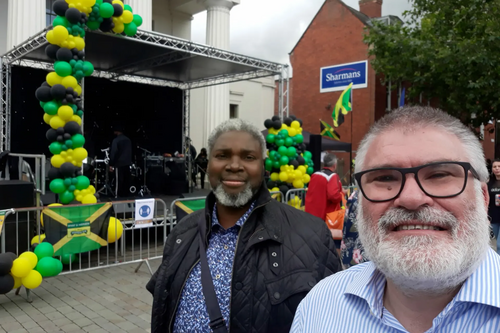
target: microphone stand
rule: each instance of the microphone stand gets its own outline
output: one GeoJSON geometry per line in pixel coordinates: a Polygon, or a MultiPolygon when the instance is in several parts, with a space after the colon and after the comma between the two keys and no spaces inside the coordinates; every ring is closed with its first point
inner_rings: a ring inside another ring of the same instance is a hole
{"type": "Polygon", "coordinates": [[[137,146],[137,148],[143,151],[144,155],[143,162],[144,160],[143,179],[143,184],[139,193],[143,198],[144,196],[145,195],[151,195],[151,192],[147,186],[146,182],[147,164],[146,162],[147,156],[152,154],[151,152],[139,146],[137,146]]]}

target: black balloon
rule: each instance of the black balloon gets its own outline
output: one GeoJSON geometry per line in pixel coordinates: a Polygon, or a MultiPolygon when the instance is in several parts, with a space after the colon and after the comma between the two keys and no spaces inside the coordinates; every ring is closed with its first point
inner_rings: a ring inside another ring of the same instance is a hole
{"type": "Polygon", "coordinates": [[[62,61],[69,62],[72,58],[73,54],[72,54],[71,50],[70,50],[66,48],[61,48],[57,51],[57,55],[56,53],[57,60],[62,61]]]}
{"type": "Polygon", "coordinates": [[[9,274],[5,274],[7,275],[0,276],[0,294],[5,294],[9,292],[14,288],[15,282],[14,278],[9,274]]]}
{"type": "Polygon", "coordinates": [[[297,120],[296,116],[292,115],[288,116],[293,120],[297,120]]]}
{"type": "Polygon", "coordinates": [[[112,4],[112,0],[104,0],[101,2],[106,3],[112,4]]]}
{"type": "Polygon", "coordinates": [[[63,136],[64,140],[70,140],[71,138],[71,134],[67,133],[66,132],[63,136]]]}
{"type": "Polygon", "coordinates": [[[36,90],[36,97],[39,101],[44,102],[48,102],[52,100],[53,99],[51,93],[51,88],[44,86],[42,86],[36,90]]]}
{"type": "Polygon", "coordinates": [[[61,127],[60,127],[56,129],[57,134],[62,136],[63,134],[64,136],[65,130],[65,129],[61,127]]]}
{"type": "Polygon", "coordinates": [[[113,16],[116,17],[118,17],[122,15],[123,13],[123,7],[119,4],[113,4],[114,12],[113,16]]]}
{"type": "Polygon", "coordinates": [[[273,123],[273,128],[277,130],[281,128],[282,126],[282,124],[280,120],[278,119],[279,120],[274,120],[273,123]]]}
{"type": "Polygon", "coordinates": [[[61,165],[60,170],[61,173],[64,178],[68,178],[73,176],[75,171],[75,167],[72,163],[66,162],[61,165]]]}
{"type": "Polygon", "coordinates": [[[114,24],[111,18],[106,18],[108,19],[103,19],[103,20],[100,25],[100,30],[104,32],[108,32],[112,30],[114,28],[114,24]]]}
{"type": "Polygon", "coordinates": [[[302,128],[303,123],[301,119],[297,119],[297,120],[299,123],[302,128]]]}
{"type": "Polygon", "coordinates": [[[53,3],[53,7],[52,8],[54,12],[55,13],[60,16],[65,16],[66,12],[68,9],[69,7],[67,2],[63,0],[58,0],[53,3]]]}
{"type": "Polygon", "coordinates": [[[280,120],[280,117],[276,115],[272,117],[272,121],[280,120]]]}
{"type": "Polygon", "coordinates": [[[73,24],[77,24],[80,20],[81,19],[81,15],[79,10],[75,8],[70,8],[66,11],[65,15],[66,19],[71,23],[73,24]]]}
{"type": "Polygon", "coordinates": [[[79,59],[83,60],[84,56],[85,58],[85,53],[82,49],[82,51],[78,51],[78,54],[77,55],[79,59]]]}
{"type": "Polygon", "coordinates": [[[13,260],[11,256],[5,253],[1,254],[0,255],[0,275],[5,275],[9,273],[11,269],[13,264],[13,260]]]}
{"type": "Polygon", "coordinates": [[[299,165],[299,164],[298,160],[294,160],[290,162],[289,161],[289,165],[290,165],[294,166],[295,170],[299,165]]]}
{"type": "Polygon", "coordinates": [[[41,86],[44,87],[49,87],[50,89],[50,85],[45,81],[44,81],[41,86]]]}
{"type": "Polygon", "coordinates": [[[264,123],[264,126],[268,129],[270,129],[272,127],[273,123],[274,122],[270,119],[266,119],[264,123]]]}
{"type": "Polygon", "coordinates": [[[296,161],[297,161],[299,165],[303,165],[305,164],[305,160],[302,156],[298,156],[296,161]]]}
{"type": "Polygon", "coordinates": [[[277,185],[275,181],[269,180],[267,183],[267,187],[270,189],[274,188],[277,185]]]}
{"type": "Polygon", "coordinates": [[[54,99],[61,100],[66,97],[66,89],[63,85],[59,84],[56,84],[52,86],[51,91],[52,96],[54,99]]]}
{"type": "Polygon", "coordinates": [[[288,117],[284,119],[284,123],[288,126],[291,126],[292,120],[293,122],[292,118],[288,117]]]}
{"type": "Polygon", "coordinates": [[[54,60],[58,59],[57,58],[56,56],[57,52],[60,48],[59,46],[50,44],[45,48],[45,52],[48,57],[54,60]]]}
{"type": "Polygon", "coordinates": [[[49,142],[53,142],[57,140],[57,131],[51,128],[46,133],[46,137],[49,142]]]}
{"type": "Polygon", "coordinates": [[[13,261],[19,257],[14,253],[12,252],[6,252],[5,254],[10,256],[11,257],[13,261]]]}
{"type": "Polygon", "coordinates": [[[74,91],[75,90],[71,87],[67,87],[69,88],[66,88],[66,94],[72,94],[74,91]]]}
{"type": "Polygon", "coordinates": [[[62,99],[61,102],[62,105],[68,105],[69,103],[66,99],[62,99]]]}
{"type": "Polygon", "coordinates": [[[55,168],[52,167],[48,172],[48,178],[51,180],[59,178],[62,178],[62,175],[59,169],[55,168]]]}
{"type": "Polygon", "coordinates": [[[60,143],[64,143],[65,139],[64,141],[63,135],[58,135],[56,140],[60,143]]]}
{"type": "Polygon", "coordinates": [[[70,134],[71,136],[77,134],[81,134],[81,127],[76,122],[72,121],[69,122],[65,124],[64,129],[65,132],[70,134]]]}
{"type": "Polygon", "coordinates": [[[279,186],[280,193],[281,192],[286,195],[287,191],[288,193],[289,187],[286,185],[283,185],[279,186]]]}

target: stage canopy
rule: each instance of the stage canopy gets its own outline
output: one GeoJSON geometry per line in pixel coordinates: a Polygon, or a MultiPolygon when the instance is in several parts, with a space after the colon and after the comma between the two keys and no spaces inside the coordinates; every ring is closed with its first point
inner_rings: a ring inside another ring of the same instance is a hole
{"type": "MultiPolygon", "coordinates": [[[[333,140],[325,137],[322,137],[322,143],[321,150],[324,151],[348,152],[351,152],[351,144],[349,143],[338,141],[333,140]]],[[[303,130],[302,133],[304,139],[304,143],[308,146],[309,146],[311,133],[307,131],[303,130]]],[[[261,132],[266,137],[268,133],[267,129],[261,132]]]]}

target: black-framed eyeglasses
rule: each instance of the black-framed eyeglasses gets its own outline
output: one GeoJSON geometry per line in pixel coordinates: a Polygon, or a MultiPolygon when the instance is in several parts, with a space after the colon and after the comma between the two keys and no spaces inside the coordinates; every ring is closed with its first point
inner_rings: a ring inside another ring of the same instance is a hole
{"type": "Polygon", "coordinates": [[[480,179],[477,173],[470,163],[466,162],[437,162],[410,168],[404,168],[388,167],[372,169],[353,174],[362,193],[367,200],[374,202],[383,202],[392,200],[398,197],[404,188],[407,174],[414,174],[416,181],[420,188],[426,195],[436,198],[448,198],[460,195],[464,190],[467,184],[468,174],[468,170],[476,179],[480,179]]]}

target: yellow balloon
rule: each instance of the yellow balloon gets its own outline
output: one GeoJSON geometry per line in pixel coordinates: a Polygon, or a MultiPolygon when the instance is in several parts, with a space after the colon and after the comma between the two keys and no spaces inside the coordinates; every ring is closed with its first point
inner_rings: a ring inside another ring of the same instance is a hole
{"type": "Polygon", "coordinates": [[[73,115],[71,119],[71,121],[74,121],[78,123],[78,125],[80,125],[81,127],[82,122],[81,118],[77,115],[73,115]]]}
{"type": "Polygon", "coordinates": [[[26,258],[18,258],[14,260],[13,265],[11,269],[11,274],[17,277],[22,278],[28,275],[32,269],[30,261],[26,258]]]}
{"type": "Polygon", "coordinates": [[[60,168],[61,165],[66,162],[64,158],[60,155],[53,155],[51,159],[51,165],[56,168],[60,168]]]}
{"type": "Polygon", "coordinates": [[[279,188],[277,187],[272,188],[270,191],[273,192],[279,192],[279,188]]]}
{"type": "Polygon", "coordinates": [[[80,85],[75,86],[77,87],[73,87],[74,89],[78,94],[80,96],[82,92],[82,89],[80,85]]]}
{"type": "Polygon", "coordinates": [[[57,43],[60,43],[67,39],[69,35],[68,30],[63,26],[57,26],[51,31],[53,31],[53,35],[54,39],[57,43]]]}
{"type": "Polygon", "coordinates": [[[120,220],[117,219],[113,217],[109,217],[108,232],[108,243],[114,243],[116,240],[120,239],[123,233],[123,226],[120,220]]]}
{"type": "Polygon", "coordinates": [[[57,115],[62,119],[66,121],[72,120],[71,119],[72,117],[74,112],[72,108],[71,107],[67,105],[62,105],[64,106],[59,107],[57,115]]]}
{"type": "Polygon", "coordinates": [[[43,117],[44,122],[49,125],[50,125],[50,120],[51,120],[53,116],[46,113],[45,113],[43,117]]]}
{"type": "Polygon", "coordinates": [[[83,189],[85,190],[81,190],[81,195],[84,197],[89,194],[91,194],[89,189],[83,189]]]}
{"type": "Polygon", "coordinates": [[[56,40],[55,38],[52,30],[51,30],[47,32],[46,37],[47,41],[51,44],[55,45],[59,44],[56,40]]]}
{"type": "Polygon", "coordinates": [[[97,203],[97,198],[92,194],[88,194],[84,196],[81,202],[83,203],[81,204],[93,204],[97,203]]]}
{"type": "Polygon", "coordinates": [[[288,126],[287,125],[283,123],[281,129],[280,130],[286,129],[287,130],[288,130],[288,126]]]}
{"type": "Polygon", "coordinates": [[[63,127],[66,123],[65,121],[58,116],[53,116],[50,121],[50,125],[52,128],[57,130],[58,128],[63,127]]]}
{"type": "Polygon", "coordinates": [[[304,186],[304,182],[303,184],[302,180],[295,180],[293,183],[294,188],[303,188],[304,186]]]}
{"type": "MultiPolygon", "coordinates": [[[[40,244],[46,237],[46,235],[45,234],[41,234],[40,236],[37,235],[33,237],[31,241],[31,245],[38,244],[40,244]]],[[[42,225],[43,227],[43,222],[42,225]]],[[[43,214],[42,215],[43,217],[43,214]]]]}
{"type": "Polygon", "coordinates": [[[74,42],[75,42],[75,46],[79,52],[85,48],[85,42],[83,38],[79,37],[75,37],[74,42]]]}
{"type": "Polygon", "coordinates": [[[124,8],[124,5],[122,1],[118,0],[113,0],[112,3],[113,4],[119,4],[123,7],[121,8],[124,8]]]}
{"type": "Polygon", "coordinates": [[[63,78],[58,75],[54,72],[49,72],[51,73],[47,74],[46,79],[47,83],[51,86],[55,85],[56,84],[61,84],[63,78]]]}
{"type": "Polygon", "coordinates": [[[38,287],[42,282],[42,278],[41,274],[37,271],[35,270],[31,270],[27,276],[23,278],[22,279],[22,283],[25,288],[30,289],[34,289],[38,287]]]}
{"type": "Polygon", "coordinates": [[[125,27],[123,23],[123,22],[118,21],[115,23],[115,27],[113,29],[114,32],[119,34],[123,32],[125,27]]]}
{"type": "Polygon", "coordinates": [[[67,47],[65,48],[72,49],[76,48],[76,43],[73,41],[68,41],[67,43],[67,47]]]}
{"type": "Polygon", "coordinates": [[[62,79],[61,84],[66,88],[72,87],[73,88],[77,86],[78,84],[76,78],[72,76],[67,76],[62,79]]]}
{"type": "Polygon", "coordinates": [[[63,151],[59,154],[63,157],[66,158],[68,155],[68,151],[63,151]]]}
{"type": "Polygon", "coordinates": [[[290,137],[294,137],[297,133],[297,130],[293,128],[289,128],[288,131],[290,137]]]}
{"type": "Polygon", "coordinates": [[[81,0],[82,3],[87,7],[93,7],[95,5],[96,1],[97,0],[81,0]]]}
{"type": "Polygon", "coordinates": [[[10,274],[14,279],[15,283],[13,289],[13,290],[16,289],[20,288],[22,285],[22,279],[11,274],[10,274]]]}
{"type": "Polygon", "coordinates": [[[76,200],[80,202],[83,200],[83,197],[80,193],[79,195],[75,195],[76,200]]]}
{"type": "Polygon", "coordinates": [[[293,178],[297,179],[300,179],[303,175],[303,173],[299,170],[295,170],[294,173],[295,177],[293,178]]]}
{"type": "Polygon", "coordinates": [[[68,40],[64,40],[66,41],[64,41],[59,45],[63,48],[69,48],[68,44],[68,40]]]}
{"type": "Polygon", "coordinates": [[[128,24],[132,22],[133,20],[133,15],[131,11],[125,10],[121,16],[120,17],[121,21],[125,24],[128,24]]]}
{"type": "Polygon", "coordinates": [[[300,123],[296,120],[294,121],[292,121],[291,126],[291,127],[295,129],[299,129],[300,127],[300,123]]]}
{"type": "Polygon", "coordinates": [[[277,181],[279,178],[279,174],[277,173],[271,173],[270,178],[272,181],[277,181]]]}
{"type": "Polygon", "coordinates": [[[38,262],[38,258],[37,258],[36,254],[30,251],[26,251],[19,256],[19,258],[23,258],[27,259],[30,263],[31,270],[32,268],[33,270],[36,266],[38,262]]]}
{"type": "Polygon", "coordinates": [[[310,175],[306,174],[302,177],[302,181],[306,184],[310,182],[310,175]]]}
{"type": "Polygon", "coordinates": [[[82,148],[75,148],[73,152],[73,159],[77,160],[75,161],[80,161],[80,162],[84,160],[88,155],[86,149],[82,148]]]}
{"type": "Polygon", "coordinates": [[[280,171],[279,176],[280,181],[285,182],[288,180],[288,174],[285,172],[281,172],[280,171]]]}
{"type": "Polygon", "coordinates": [[[88,189],[90,192],[90,193],[94,194],[96,193],[96,189],[95,188],[93,185],[90,185],[88,188],[88,189]]]}

